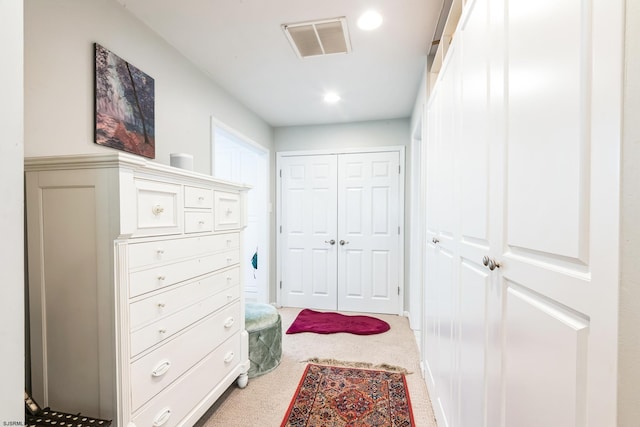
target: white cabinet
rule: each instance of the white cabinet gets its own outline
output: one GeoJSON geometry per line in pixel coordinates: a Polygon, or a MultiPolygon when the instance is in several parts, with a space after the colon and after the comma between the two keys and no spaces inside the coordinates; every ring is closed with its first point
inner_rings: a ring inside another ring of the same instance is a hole
{"type": "Polygon", "coordinates": [[[244,329],[244,310],[240,259],[246,188],[194,173],[157,164],[132,156],[119,153],[95,156],[71,156],[27,159],[25,163],[32,385],[34,398],[43,404],[62,411],[82,413],[112,420],[120,427],[134,425],[138,427],[192,425],[237,378],[243,387],[249,366],[247,333],[244,329]]]}
{"type": "Polygon", "coordinates": [[[427,252],[425,299],[425,356],[430,392],[440,427],[571,427],[616,424],[616,396],[619,190],[621,55],[613,46],[621,46],[620,35],[610,29],[622,27],[622,1],[581,1],[467,0],[429,101],[427,115],[427,252]]]}

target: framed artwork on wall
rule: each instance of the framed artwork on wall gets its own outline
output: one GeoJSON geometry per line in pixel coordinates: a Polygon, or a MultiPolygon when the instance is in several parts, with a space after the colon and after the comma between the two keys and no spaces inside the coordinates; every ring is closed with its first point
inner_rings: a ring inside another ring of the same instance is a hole
{"type": "Polygon", "coordinates": [[[95,143],[150,158],[155,158],[154,112],[154,79],[137,68],[95,42],[95,143]]]}

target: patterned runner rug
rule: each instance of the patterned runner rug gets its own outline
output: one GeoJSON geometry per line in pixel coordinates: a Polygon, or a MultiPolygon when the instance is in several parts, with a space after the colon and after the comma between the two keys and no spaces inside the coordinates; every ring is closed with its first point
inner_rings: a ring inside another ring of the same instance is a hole
{"type": "Polygon", "coordinates": [[[334,427],[415,427],[405,377],[403,373],[343,367],[308,364],[282,423],[281,427],[321,426],[334,427]]]}

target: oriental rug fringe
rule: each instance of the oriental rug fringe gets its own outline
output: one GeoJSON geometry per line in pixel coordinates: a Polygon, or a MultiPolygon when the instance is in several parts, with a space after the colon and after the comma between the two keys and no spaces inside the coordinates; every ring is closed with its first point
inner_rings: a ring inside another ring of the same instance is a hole
{"type": "Polygon", "coordinates": [[[321,358],[311,358],[303,361],[305,363],[310,363],[333,366],[359,368],[373,370],[378,370],[401,373],[406,375],[414,373],[405,368],[385,363],[377,364],[367,362],[345,361],[335,359],[321,358]]]}

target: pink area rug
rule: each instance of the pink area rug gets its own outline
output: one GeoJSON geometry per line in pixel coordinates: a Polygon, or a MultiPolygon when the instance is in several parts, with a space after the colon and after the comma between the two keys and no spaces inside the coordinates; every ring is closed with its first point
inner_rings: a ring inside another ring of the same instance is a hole
{"type": "Polygon", "coordinates": [[[308,309],[303,309],[286,332],[288,334],[292,334],[304,332],[310,332],[322,334],[341,333],[339,332],[361,335],[369,335],[382,333],[390,330],[390,325],[386,322],[370,316],[358,315],[344,315],[339,313],[327,312],[320,312],[308,309]]]}

